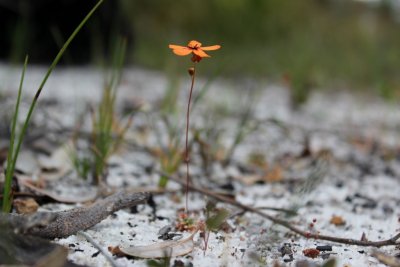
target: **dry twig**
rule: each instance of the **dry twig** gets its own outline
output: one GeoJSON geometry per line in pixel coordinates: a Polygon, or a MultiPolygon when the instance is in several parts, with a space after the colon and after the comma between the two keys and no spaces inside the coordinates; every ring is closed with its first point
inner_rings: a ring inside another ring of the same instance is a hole
{"type": "MultiPolygon", "coordinates": [[[[213,192],[202,188],[197,187],[193,185],[189,185],[189,189],[200,193],[206,195],[215,199],[229,204],[240,208],[247,211],[257,214],[262,217],[274,223],[282,226],[304,237],[319,240],[324,240],[338,243],[361,246],[379,247],[395,245],[399,245],[400,233],[398,233],[392,237],[388,239],[380,241],[373,241],[361,240],[323,235],[311,233],[307,231],[304,231],[290,223],[290,222],[283,219],[278,218],[268,214],[256,208],[246,205],[240,203],[232,199],[213,192]]],[[[169,179],[182,185],[185,185],[185,181],[157,170],[156,172],[167,177],[169,179]]]]}
{"type": "Polygon", "coordinates": [[[59,237],[65,237],[77,233],[78,231],[87,229],[95,225],[103,220],[113,213],[121,209],[135,206],[146,202],[150,195],[151,194],[145,192],[137,193],[132,193],[121,191],[96,202],[90,206],[76,208],[69,210],[57,212],[38,212],[30,216],[11,214],[4,214],[0,216],[0,220],[7,220],[10,224],[16,228],[21,229],[27,233],[33,235],[51,239],[59,237]],[[34,218],[34,223],[27,226],[32,220],[34,218]]]}

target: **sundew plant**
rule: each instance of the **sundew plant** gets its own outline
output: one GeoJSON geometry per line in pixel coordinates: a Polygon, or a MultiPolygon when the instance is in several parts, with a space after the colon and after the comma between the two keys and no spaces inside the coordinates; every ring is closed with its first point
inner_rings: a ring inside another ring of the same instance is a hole
{"type": "Polygon", "coordinates": [[[186,164],[186,200],[185,209],[188,213],[188,193],[190,180],[189,165],[190,159],[189,155],[188,142],[189,122],[190,116],[190,107],[194,85],[196,72],[196,64],[200,62],[204,58],[210,57],[205,51],[218,50],[222,46],[216,45],[202,47],[202,43],[195,40],[192,40],[185,46],[176,45],[170,44],[168,48],[172,49],[173,53],[179,56],[186,56],[192,54],[191,62],[193,62],[193,66],[188,69],[189,74],[191,77],[191,83],[188,102],[187,104],[186,123],[185,148],[185,153],[184,160],[186,164]]]}

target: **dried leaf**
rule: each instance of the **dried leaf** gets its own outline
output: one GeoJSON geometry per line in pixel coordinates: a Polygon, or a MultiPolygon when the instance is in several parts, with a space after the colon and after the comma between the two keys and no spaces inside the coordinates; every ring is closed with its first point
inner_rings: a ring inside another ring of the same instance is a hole
{"type": "Polygon", "coordinates": [[[319,250],[312,248],[307,248],[309,249],[304,249],[303,252],[304,256],[311,258],[315,258],[319,256],[320,252],[319,250]]]}
{"type": "Polygon", "coordinates": [[[384,253],[376,249],[372,251],[371,256],[375,257],[377,259],[382,263],[388,266],[393,267],[400,267],[400,260],[394,256],[384,253]]]}
{"type": "Polygon", "coordinates": [[[123,252],[121,250],[119,246],[110,246],[109,245],[108,250],[112,255],[118,256],[116,257],[122,257],[127,255],[123,252]]]}
{"type": "Polygon", "coordinates": [[[67,143],[55,150],[49,157],[45,156],[39,156],[38,161],[40,167],[42,171],[41,176],[49,180],[55,180],[59,179],[67,174],[72,168],[70,161],[71,161],[69,156],[67,150],[71,145],[67,143]]]}
{"type": "Polygon", "coordinates": [[[264,154],[256,152],[252,152],[254,153],[250,153],[248,157],[248,163],[259,168],[261,168],[267,170],[269,166],[264,154]]]}
{"type": "Polygon", "coordinates": [[[263,178],[264,181],[271,183],[277,182],[281,182],[283,179],[283,172],[281,167],[279,166],[275,166],[270,170],[268,170],[265,174],[263,178]]]}
{"type": "Polygon", "coordinates": [[[236,176],[232,177],[245,185],[252,185],[262,180],[262,176],[258,174],[243,174],[245,175],[236,176]]]}
{"type": "Polygon", "coordinates": [[[175,241],[166,241],[145,246],[121,246],[119,250],[128,255],[136,257],[145,258],[157,258],[172,257],[181,256],[191,252],[194,247],[193,238],[197,231],[196,231],[189,236],[187,238],[175,241]]]}
{"type": "Polygon", "coordinates": [[[336,226],[342,226],[346,224],[346,221],[340,216],[333,215],[330,221],[330,223],[335,225],[336,226]]]}
{"type": "Polygon", "coordinates": [[[269,169],[265,169],[264,173],[263,174],[257,173],[244,174],[237,176],[232,177],[245,185],[252,185],[258,182],[265,182],[269,183],[280,182],[282,181],[284,177],[283,174],[283,170],[281,166],[277,165],[269,169]]]}
{"type": "Polygon", "coordinates": [[[28,214],[33,213],[37,211],[39,206],[35,199],[31,198],[27,198],[21,199],[23,198],[18,198],[13,201],[13,205],[17,212],[17,213],[22,214],[28,214]]]}

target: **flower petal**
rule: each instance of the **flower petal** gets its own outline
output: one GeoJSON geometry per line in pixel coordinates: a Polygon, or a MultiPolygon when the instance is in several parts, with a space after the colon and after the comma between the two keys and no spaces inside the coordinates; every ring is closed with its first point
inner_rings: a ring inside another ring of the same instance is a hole
{"type": "Polygon", "coordinates": [[[193,50],[190,49],[186,47],[180,47],[182,48],[174,49],[173,48],[173,53],[177,54],[175,55],[183,56],[190,55],[188,54],[192,53],[193,50]]]}
{"type": "Polygon", "coordinates": [[[193,40],[189,42],[187,46],[187,47],[192,48],[197,48],[201,47],[202,44],[199,42],[195,40],[193,40]]]}
{"type": "Polygon", "coordinates": [[[169,47],[171,49],[175,49],[186,48],[186,46],[174,45],[170,44],[169,47]]]}
{"type": "Polygon", "coordinates": [[[196,49],[192,50],[193,53],[198,56],[202,58],[205,57],[210,57],[209,55],[205,53],[202,49],[196,49]]]}
{"type": "Polygon", "coordinates": [[[212,45],[214,46],[209,46],[203,47],[200,49],[207,51],[220,49],[221,46],[219,45],[212,45]]]}

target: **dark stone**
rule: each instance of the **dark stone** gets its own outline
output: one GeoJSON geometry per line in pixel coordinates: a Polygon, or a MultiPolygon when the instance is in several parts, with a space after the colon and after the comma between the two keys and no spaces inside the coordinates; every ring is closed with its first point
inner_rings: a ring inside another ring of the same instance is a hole
{"type": "Polygon", "coordinates": [[[393,214],[394,210],[390,205],[386,204],[385,203],[382,207],[384,213],[387,214],[393,214]]]}
{"type": "Polygon", "coordinates": [[[175,260],[173,264],[173,267],[185,267],[185,265],[183,261],[179,260],[175,260]]]}
{"type": "Polygon", "coordinates": [[[316,246],[316,249],[320,251],[332,251],[332,246],[330,245],[324,245],[322,246],[316,246]]]}
{"type": "Polygon", "coordinates": [[[220,188],[228,191],[234,191],[235,189],[235,188],[232,182],[228,182],[228,183],[221,185],[220,188]]]}
{"type": "Polygon", "coordinates": [[[91,257],[93,258],[98,256],[99,255],[101,251],[99,249],[97,252],[93,253],[91,257]]]}

